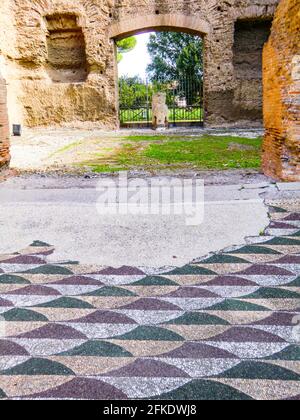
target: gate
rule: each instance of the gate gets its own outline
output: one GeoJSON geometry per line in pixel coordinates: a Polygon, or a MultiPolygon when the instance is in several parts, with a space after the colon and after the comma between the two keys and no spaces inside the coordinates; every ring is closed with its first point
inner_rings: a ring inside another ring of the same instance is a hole
{"type": "Polygon", "coordinates": [[[119,91],[120,109],[119,111],[121,127],[133,128],[152,127],[152,97],[154,93],[161,92],[165,92],[167,96],[167,103],[169,110],[169,122],[170,126],[202,126],[204,121],[203,100],[203,81],[190,77],[181,78],[171,81],[152,81],[144,80],[138,77],[124,77],[119,79],[119,91]]]}

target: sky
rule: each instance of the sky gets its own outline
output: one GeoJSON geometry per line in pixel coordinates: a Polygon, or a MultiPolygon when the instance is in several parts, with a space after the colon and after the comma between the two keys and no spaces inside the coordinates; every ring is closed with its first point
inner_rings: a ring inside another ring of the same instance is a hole
{"type": "Polygon", "coordinates": [[[149,40],[150,32],[145,34],[141,34],[136,36],[137,40],[137,45],[134,50],[128,53],[124,54],[122,61],[118,65],[119,72],[119,76],[127,75],[132,76],[138,75],[142,77],[142,78],[146,78],[146,71],[147,65],[151,63],[151,59],[148,53],[147,48],[147,44],[149,40]]]}

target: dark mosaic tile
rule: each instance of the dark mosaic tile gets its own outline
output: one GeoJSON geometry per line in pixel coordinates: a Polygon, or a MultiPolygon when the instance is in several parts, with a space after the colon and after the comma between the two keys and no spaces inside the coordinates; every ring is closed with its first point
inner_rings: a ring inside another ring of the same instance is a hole
{"type": "Polygon", "coordinates": [[[63,298],[59,298],[52,301],[37,305],[37,307],[50,308],[60,308],[79,309],[93,309],[94,307],[90,304],[86,302],[79,299],[68,297],[61,297],[63,298]]]}
{"type": "Polygon", "coordinates": [[[97,340],[91,340],[71,350],[62,353],[59,355],[66,356],[79,356],[100,357],[132,357],[132,354],[124,349],[120,346],[108,342],[97,340]]]}
{"type": "Polygon", "coordinates": [[[120,307],[120,309],[135,310],[141,310],[148,311],[146,310],[159,311],[176,311],[180,310],[180,308],[174,304],[157,299],[151,298],[144,298],[136,301],[127,305],[120,307]]]}
{"type": "Polygon", "coordinates": [[[201,343],[195,342],[186,342],[180,347],[168,353],[163,354],[161,357],[174,358],[202,359],[235,359],[236,356],[229,352],[225,350],[215,347],[201,343]]]}
{"type": "Polygon", "coordinates": [[[239,378],[256,380],[260,379],[262,380],[299,381],[300,375],[297,374],[287,369],[277,366],[265,363],[259,362],[247,362],[243,361],[237,366],[217,376],[223,378],[239,378]]]}
{"type": "Polygon", "coordinates": [[[112,296],[119,297],[125,297],[136,296],[136,294],[124,288],[116,287],[105,286],[96,290],[85,294],[85,296],[89,296],[108,297],[114,297],[112,296]]]}
{"type": "Polygon", "coordinates": [[[141,340],[166,341],[184,341],[183,337],[178,334],[166,329],[157,327],[147,326],[139,326],[134,330],[119,337],[115,337],[121,340],[133,340],[137,341],[141,340]]]}
{"type": "Polygon", "coordinates": [[[21,346],[9,340],[0,340],[0,357],[3,356],[29,356],[29,353],[21,346]]]}
{"type": "Polygon", "coordinates": [[[55,339],[57,340],[62,339],[66,340],[77,339],[88,339],[85,335],[78,331],[73,328],[67,326],[56,324],[47,324],[47,325],[29,332],[19,335],[18,338],[39,339],[55,339]]]}
{"type": "Polygon", "coordinates": [[[188,312],[183,315],[175,319],[169,321],[167,324],[176,325],[230,325],[227,321],[219,317],[204,313],[196,312],[188,312]]]}
{"type": "Polygon", "coordinates": [[[92,273],[94,274],[107,275],[116,276],[118,275],[123,276],[127,276],[133,275],[131,276],[140,275],[145,275],[144,272],[138,269],[133,267],[123,266],[124,267],[116,268],[110,267],[102,270],[97,273],[92,273]]]}
{"type": "Polygon", "coordinates": [[[49,265],[44,265],[37,268],[29,270],[23,272],[23,274],[36,274],[55,275],[70,275],[74,274],[70,270],[66,268],[61,266],[49,265]]]}
{"type": "Polygon", "coordinates": [[[15,322],[47,322],[48,320],[45,316],[37,312],[30,310],[22,308],[14,308],[2,314],[2,316],[6,321],[10,322],[14,321],[15,322]]]}
{"type": "Polygon", "coordinates": [[[45,359],[37,359],[33,358],[20,365],[18,365],[1,373],[1,375],[9,375],[13,376],[18,375],[24,375],[28,376],[37,375],[43,375],[50,376],[59,375],[57,376],[73,375],[74,377],[74,372],[73,372],[62,364],[45,359]]]}
{"type": "Polygon", "coordinates": [[[84,323],[97,324],[95,323],[102,324],[137,324],[134,320],[123,314],[111,311],[96,311],[96,312],[81,318],[70,321],[70,322],[75,323],[84,323]]]}
{"type": "Polygon", "coordinates": [[[168,392],[160,395],[152,399],[165,400],[173,400],[177,401],[184,400],[212,401],[227,400],[252,400],[252,398],[245,394],[237,390],[232,387],[215,382],[206,380],[195,380],[173,391],[168,392]]]}
{"type": "Polygon", "coordinates": [[[30,284],[30,281],[27,280],[22,277],[14,275],[11,275],[5,274],[0,276],[0,285],[3,284],[30,284]]]}
{"type": "Polygon", "coordinates": [[[148,378],[155,377],[159,378],[170,377],[190,377],[180,369],[163,362],[154,360],[144,359],[142,360],[140,359],[133,362],[133,363],[115,371],[110,371],[110,376],[115,377],[144,377],[148,378]]]}
{"type": "Polygon", "coordinates": [[[104,382],[99,380],[86,378],[76,378],[71,381],[55,388],[38,394],[31,395],[31,398],[48,399],[68,399],[91,400],[123,400],[127,399],[126,394],[119,390],[115,387],[104,382]]]}
{"type": "Polygon", "coordinates": [[[258,343],[280,343],[285,341],[278,336],[270,333],[253,328],[247,327],[234,327],[229,330],[219,335],[209,339],[206,341],[222,342],[222,341],[226,342],[241,343],[245,342],[258,343]]]}

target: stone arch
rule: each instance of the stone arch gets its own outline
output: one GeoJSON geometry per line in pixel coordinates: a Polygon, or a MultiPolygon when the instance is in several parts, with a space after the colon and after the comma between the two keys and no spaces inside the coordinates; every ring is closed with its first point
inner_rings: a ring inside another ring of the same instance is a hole
{"type": "MultiPolygon", "coordinates": [[[[150,15],[135,16],[129,19],[128,18],[119,20],[111,25],[108,32],[108,37],[115,41],[134,35],[152,31],[166,31],[183,32],[203,37],[204,39],[208,38],[212,30],[211,25],[204,19],[198,17],[181,14],[152,14],[150,15]]],[[[118,84],[117,67],[115,62],[115,87],[117,102],[118,100],[118,84]]],[[[204,73],[206,73],[206,69],[204,66],[204,73]]],[[[118,104],[116,104],[116,109],[118,109],[118,104]]],[[[205,89],[205,83],[204,85],[204,91],[205,89]]]]}
{"type": "Polygon", "coordinates": [[[124,19],[112,24],[109,30],[109,37],[115,39],[120,39],[125,38],[134,34],[155,30],[169,30],[185,32],[197,35],[206,35],[210,33],[211,29],[210,25],[206,20],[196,17],[179,14],[153,14],[155,15],[137,16],[128,19],[124,19]]]}

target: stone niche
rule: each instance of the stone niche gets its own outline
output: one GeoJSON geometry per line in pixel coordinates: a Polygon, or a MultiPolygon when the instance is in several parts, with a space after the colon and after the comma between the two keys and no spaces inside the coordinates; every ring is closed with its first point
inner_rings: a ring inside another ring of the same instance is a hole
{"type": "Polygon", "coordinates": [[[262,121],[263,117],[262,110],[263,97],[262,84],[262,62],[263,48],[269,37],[271,29],[272,20],[239,20],[235,23],[234,42],[234,56],[233,61],[236,84],[234,95],[234,105],[235,119],[240,120],[253,120],[262,121]]]}
{"type": "Polygon", "coordinates": [[[46,17],[47,37],[47,72],[54,83],[81,83],[87,80],[88,72],[88,66],[86,54],[86,47],[84,34],[82,29],[78,24],[78,19],[76,15],[70,14],[57,14],[46,17]]]}

